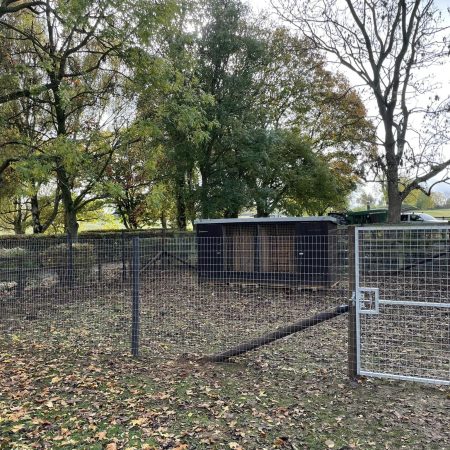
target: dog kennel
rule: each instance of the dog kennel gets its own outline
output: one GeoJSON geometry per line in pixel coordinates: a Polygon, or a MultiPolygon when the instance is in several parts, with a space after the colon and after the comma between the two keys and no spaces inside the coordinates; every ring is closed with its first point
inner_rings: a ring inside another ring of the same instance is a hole
{"type": "Polygon", "coordinates": [[[197,241],[199,278],[204,279],[243,280],[258,282],[292,282],[313,285],[323,285],[332,282],[332,273],[330,267],[335,249],[335,232],[337,228],[337,220],[332,217],[291,217],[287,218],[211,219],[195,221],[195,226],[197,241]]]}

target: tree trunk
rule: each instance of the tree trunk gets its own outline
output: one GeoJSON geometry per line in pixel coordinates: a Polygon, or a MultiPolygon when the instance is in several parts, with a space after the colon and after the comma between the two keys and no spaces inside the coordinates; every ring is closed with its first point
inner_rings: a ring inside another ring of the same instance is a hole
{"type": "Polygon", "coordinates": [[[255,202],[256,206],[256,217],[269,217],[270,214],[268,205],[266,200],[261,198],[261,196],[257,196],[260,198],[257,198],[255,202]]]}
{"type": "Polygon", "coordinates": [[[261,209],[257,207],[257,212],[256,217],[258,218],[262,218],[269,217],[269,212],[264,209],[261,209]]]}
{"type": "Polygon", "coordinates": [[[187,228],[187,218],[186,216],[187,212],[187,208],[185,198],[185,190],[184,175],[182,176],[178,174],[175,186],[176,208],[176,218],[177,228],[182,231],[185,231],[187,228]]]}
{"type": "Polygon", "coordinates": [[[186,204],[185,204],[183,196],[177,192],[176,201],[177,215],[176,220],[177,224],[177,228],[182,231],[185,231],[187,227],[186,212],[186,204]]]}
{"type": "Polygon", "coordinates": [[[208,175],[205,170],[200,169],[201,178],[200,197],[200,203],[201,219],[209,219],[211,214],[211,202],[209,198],[208,192],[209,188],[209,182],[208,175]]]}
{"type": "Polygon", "coordinates": [[[399,179],[397,158],[395,152],[395,145],[393,137],[389,133],[389,137],[385,138],[391,143],[385,144],[386,153],[387,171],[386,169],[388,202],[388,223],[396,224],[400,222],[402,199],[401,194],[399,191],[399,179]]]}
{"type": "Polygon", "coordinates": [[[16,235],[21,235],[25,234],[25,229],[26,223],[25,225],[22,208],[22,203],[20,199],[15,199],[14,203],[16,207],[16,212],[14,216],[14,231],[16,235]]]}
{"type": "Polygon", "coordinates": [[[32,222],[33,234],[39,234],[43,232],[43,227],[40,220],[40,211],[38,198],[36,194],[30,197],[31,206],[32,222]]]}
{"type": "Polygon", "coordinates": [[[65,229],[66,233],[67,233],[75,239],[77,237],[79,225],[77,221],[77,215],[75,210],[73,209],[66,209],[65,212],[65,229]]]}
{"type": "Polygon", "coordinates": [[[402,202],[402,200],[399,190],[398,192],[398,187],[393,187],[390,190],[388,185],[388,223],[392,223],[394,224],[400,222],[402,202]]]}
{"type": "Polygon", "coordinates": [[[224,218],[238,218],[239,214],[240,213],[236,210],[232,209],[226,209],[224,213],[224,218]]]}
{"type": "Polygon", "coordinates": [[[162,210],[160,216],[161,226],[163,230],[167,230],[167,219],[166,214],[164,210],[162,210]]]}
{"type": "MultiPolygon", "coordinates": [[[[393,114],[393,110],[389,109],[383,117],[383,122],[385,131],[384,144],[386,159],[385,173],[387,186],[388,215],[387,222],[394,224],[400,222],[400,218],[402,199],[399,190],[399,163],[396,152],[397,145],[395,137],[393,133],[394,125],[393,114]]],[[[384,109],[383,101],[381,98],[377,98],[380,110],[384,109]]]]}
{"type": "Polygon", "coordinates": [[[76,238],[78,234],[78,230],[79,226],[77,220],[77,211],[74,204],[72,197],[72,193],[70,187],[70,183],[69,178],[66,172],[63,167],[59,165],[56,170],[57,176],[58,185],[60,189],[61,193],[61,198],[64,208],[64,218],[65,232],[69,234],[72,238],[76,238]]]}

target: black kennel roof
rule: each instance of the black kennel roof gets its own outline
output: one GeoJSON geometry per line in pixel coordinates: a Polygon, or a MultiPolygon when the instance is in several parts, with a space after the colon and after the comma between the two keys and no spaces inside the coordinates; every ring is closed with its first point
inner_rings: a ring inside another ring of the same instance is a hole
{"type": "Polygon", "coordinates": [[[268,223],[272,222],[276,223],[283,222],[329,222],[337,224],[339,222],[334,217],[322,216],[312,216],[308,217],[274,217],[252,218],[244,218],[222,219],[199,219],[194,221],[194,225],[201,224],[222,224],[255,223],[268,223]]]}

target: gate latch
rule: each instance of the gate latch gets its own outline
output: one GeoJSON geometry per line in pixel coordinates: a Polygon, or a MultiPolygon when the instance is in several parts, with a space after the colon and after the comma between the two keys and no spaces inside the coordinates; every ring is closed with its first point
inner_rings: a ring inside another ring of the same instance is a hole
{"type": "Polygon", "coordinates": [[[361,314],[379,314],[379,289],[377,288],[360,287],[360,288],[356,290],[356,300],[358,309],[361,314]]]}

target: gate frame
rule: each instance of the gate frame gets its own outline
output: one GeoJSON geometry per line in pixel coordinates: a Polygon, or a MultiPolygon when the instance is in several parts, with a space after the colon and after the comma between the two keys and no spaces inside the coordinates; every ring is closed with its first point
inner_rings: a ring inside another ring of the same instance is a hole
{"type": "Polygon", "coordinates": [[[379,298],[378,287],[364,287],[360,286],[360,263],[359,234],[361,230],[368,231],[391,230],[444,230],[450,232],[450,225],[402,225],[394,224],[392,225],[368,226],[357,226],[349,228],[349,267],[351,299],[349,303],[351,307],[349,315],[349,346],[348,369],[349,377],[352,378],[363,376],[397,380],[411,381],[439,385],[450,385],[450,380],[445,380],[434,378],[429,378],[410,375],[401,375],[382,372],[374,372],[361,369],[361,323],[360,319],[362,314],[370,314],[374,315],[379,314],[379,305],[422,306],[444,308],[450,309],[450,303],[425,302],[386,300],[379,298]],[[361,293],[369,291],[375,292],[375,309],[371,310],[365,310],[361,308],[361,293]]]}

